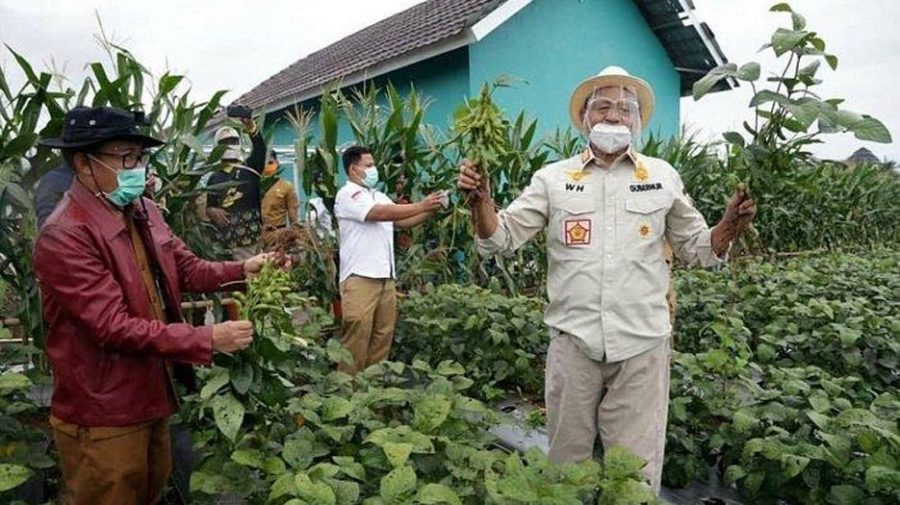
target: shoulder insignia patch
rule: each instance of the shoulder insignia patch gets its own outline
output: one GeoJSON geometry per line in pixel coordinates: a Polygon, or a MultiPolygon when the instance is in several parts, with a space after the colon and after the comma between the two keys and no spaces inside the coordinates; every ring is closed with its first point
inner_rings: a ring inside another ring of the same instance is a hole
{"type": "Polygon", "coordinates": [[[635,167],[634,172],[634,176],[637,181],[643,182],[649,179],[650,175],[649,171],[647,170],[645,166],[642,162],[638,161],[635,167]]]}
{"type": "Polygon", "coordinates": [[[575,182],[579,182],[589,177],[591,173],[588,173],[583,170],[575,170],[567,172],[567,173],[570,180],[575,182]]]}

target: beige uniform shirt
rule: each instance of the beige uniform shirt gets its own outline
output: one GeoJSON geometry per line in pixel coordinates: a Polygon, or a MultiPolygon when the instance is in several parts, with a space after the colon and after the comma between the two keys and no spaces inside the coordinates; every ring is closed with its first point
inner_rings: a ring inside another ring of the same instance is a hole
{"type": "Polygon", "coordinates": [[[280,178],[271,186],[261,200],[261,214],[264,231],[282,228],[292,223],[294,217],[296,217],[296,211],[299,206],[298,198],[294,185],[280,178]]]}
{"type": "Polygon", "coordinates": [[[712,250],[710,228],[685,194],[680,175],[666,161],[629,152],[607,169],[599,166],[587,148],[581,155],[549,165],[536,172],[530,184],[510,206],[499,213],[500,226],[490,238],[477,241],[481,254],[509,254],[546,227],[548,231],[548,307],[544,318],[552,334],[567,333],[578,338],[583,351],[593,359],[614,362],[630,358],[655,346],[672,333],[666,296],[669,279],[669,269],[664,258],[664,238],[669,241],[677,257],[688,263],[712,266],[722,261],[712,250]]]}

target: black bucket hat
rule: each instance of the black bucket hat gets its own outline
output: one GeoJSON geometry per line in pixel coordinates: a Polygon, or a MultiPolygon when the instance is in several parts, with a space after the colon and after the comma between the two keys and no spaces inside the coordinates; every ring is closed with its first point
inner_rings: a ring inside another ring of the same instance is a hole
{"type": "Polygon", "coordinates": [[[145,147],[156,147],[164,144],[164,142],[141,133],[139,128],[146,124],[144,114],[140,112],[133,112],[111,107],[76,107],[66,114],[62,137],[41,139],[39,144],[53,148],[73,148],[84,147],[112,140],[129,140],[139,142],[145,147]]]}

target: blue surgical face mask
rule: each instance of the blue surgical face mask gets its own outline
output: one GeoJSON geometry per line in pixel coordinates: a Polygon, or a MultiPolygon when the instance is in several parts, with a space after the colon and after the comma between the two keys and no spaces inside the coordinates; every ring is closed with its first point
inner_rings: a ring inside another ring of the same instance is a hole
{"type": "Polygon", "coordinates": [[[138,167],[131,169],[116,170],[103,162],[91,156],[92,159],[104,167],[116,172],[118,185],[116,189],[111,192],[103,194],[116,207],[122,208],[129,204],[138,200],[145,190],[147,179],[147,171],[146,167],[138,167]]]}
{"type": "Polygon", "coordinates": [[[379,181],[379,175],[376,166],[366,167],[364,178],[362,182],[364,186],[370,189],[374,189],[379,181]]]}

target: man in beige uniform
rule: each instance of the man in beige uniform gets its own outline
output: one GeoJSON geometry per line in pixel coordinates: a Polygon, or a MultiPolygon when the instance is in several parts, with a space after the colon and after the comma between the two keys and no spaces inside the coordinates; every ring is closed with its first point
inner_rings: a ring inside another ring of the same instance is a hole
{"type": "Polygon", "coordinates": [[[575,88],[569,109],[575,126],[590,139],[590,145],[582,154],[541,168],[521,195],[498,215],[491,199],[489,183],[468,161],[461,166],[458,187],[471,193],[479,250],[484,254],[509,254],[546,227],[548,231],[548,308],[544,318],[551,332],[545,380],[551,460],[559,462],[590,459],[598,429],[604,447],[623,445],[649,462],[643,470],[655,492],[659,492],[664,450],[668,401],[671,322],[666,298],[670,270],[664,258],[664,241],[669,241],[677,257],[688,263],[712,266],[721,263],[731,243],[752,221],[756,204],[740,188],[731,199],[721,222],[711,230],[685,194],[680,176],[667,162],[639,154],[632,146],[652,113],[654,99],[650,85],[617,67],[610,67],[575,88]]]}
{"type": "Polygon", "coordinates": [[[299,222],[298,217],[299,202],[295,186],[289,182],[281,178],[279,174],[281,167],[278,161],[276,152],[271,150],[260,182],[263,187],[268,186],[261,201],[261,215],[263,228],[262,237],[263,249],[267,251],[274,250],[279,246],[279,237],[299,222]]]}

